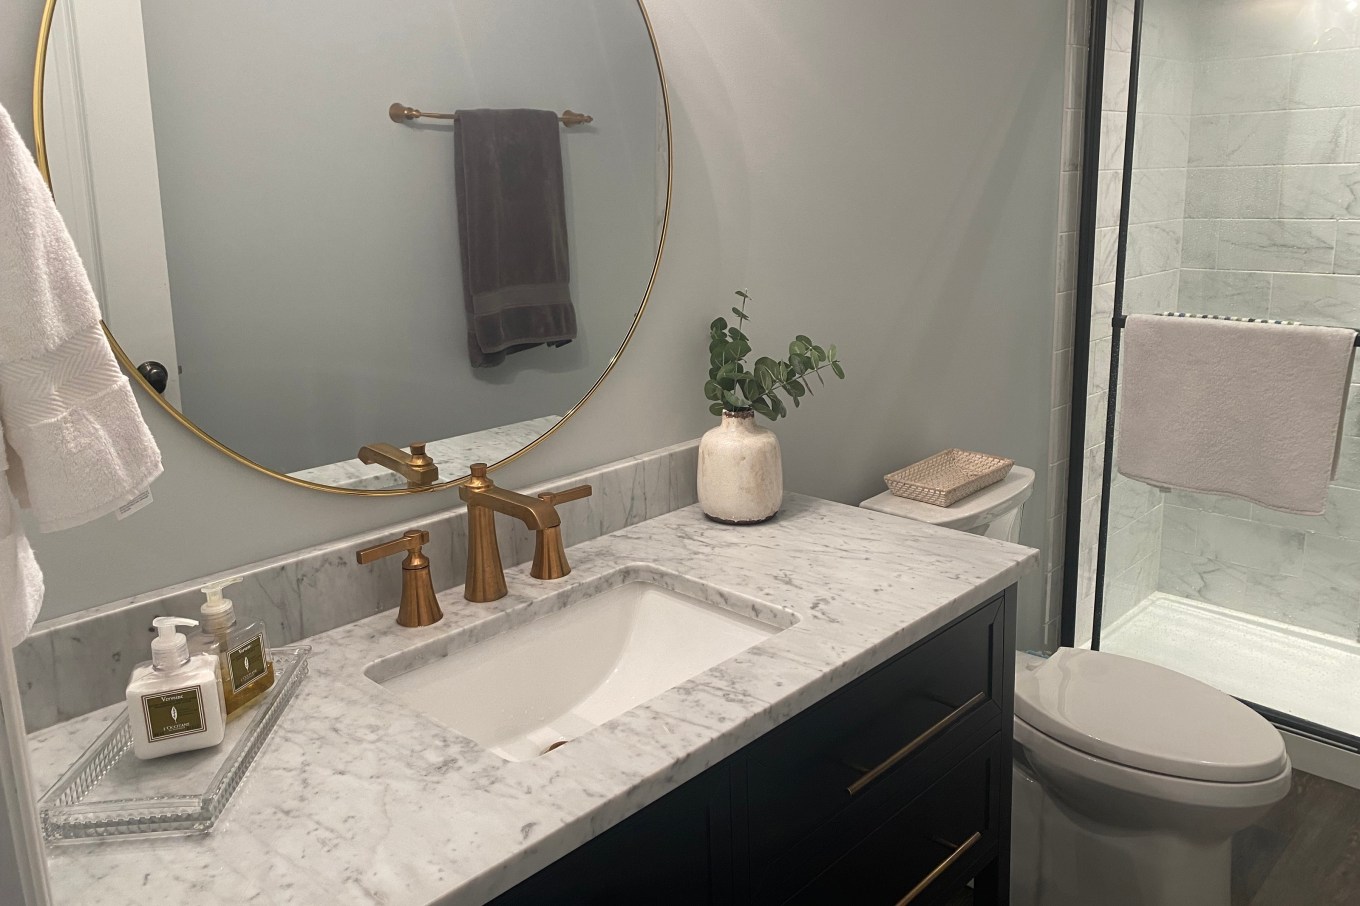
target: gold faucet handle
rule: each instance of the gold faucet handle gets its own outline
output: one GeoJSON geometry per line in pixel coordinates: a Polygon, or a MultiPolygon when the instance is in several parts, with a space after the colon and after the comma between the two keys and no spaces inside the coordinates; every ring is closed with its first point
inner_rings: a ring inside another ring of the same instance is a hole
{"type": "MultiPolygon", "coordinates": [[[[571,569],[566,557],[561,527],[559,524],[536,531],[535,549],[531,572],[531,576],[538,579],[559,579],[570,573],[571,569]]],[[[592,486],[587,484],[557,493],[539,493],[538,498],[554,508],[559,504],[591,496],[593,492],[592,486]]]]}
{"type": "Polygon", "coordinates": [[[413,466],[428,466],[434,464],[434,460],[426,454],[426,443],[410,443],[410,450],[411,454],[410,463],[413,466]]]}
{"type": "Polygon", "coordinates": [[[437,600],[429,568],[430,560],[422,553],[422,546],[430,541],[429,531],[409,530],[399,539],[357,551],[356,558],[359,564],[366,564],[394,554],[406,552],[402,565],[402,589],[397,624],[406,627],[420,627],[432,625],[444,617],[437,600]]]}
{"type": "MultiPolygon", "coordinates": [[[[366,564],[397,553],[406,552],[410,561],[425,560],[421,548],[431,540],[428,531],[412,530],[406,532],[399,539],[357,551],[356,557],[358,564],[366,564]]],[[[408,565],[404,563],[403,568],[420,568],[419,564],[408,565]]]]}
{"type": "Polygon", "coordinates": [[[594,493],[591,485],[585,484],[565,491],[553,493],[541,493],[536,496],[554,507],[560,504],[588,497],[594,493]]]}

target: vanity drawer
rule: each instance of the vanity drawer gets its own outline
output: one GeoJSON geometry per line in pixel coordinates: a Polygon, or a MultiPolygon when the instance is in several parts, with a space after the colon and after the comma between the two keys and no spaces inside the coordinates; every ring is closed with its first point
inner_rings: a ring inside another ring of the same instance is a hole
{"type": "MultiPolygon", "coordinates": [[[[999,596],[766,735],[747,749],[746,800],[750,825],[751,864],[770,866],[840,812],[854,806],[871,828],[876,817],[893,813],[922,778],[916,770],[932,751],[956,747],[961,739],[1000,730],[1002,707],[998,699],[1008,687],[1001,676],[1004,666],[1005,608],[999,596]]],[[[858,838],[842,838],[848,847],[858,838]]],[[[840,853],[829,852],[828,861],[840,853]]]]}
{"type": "Polygon", "coordinates": [[[786,902],[787,906],[823,906],[830,903],[852,903],[864,906],[921,906],[938,901],[976,873],[985,862],[995,856],[999,842],[1001,771],[1006,768],[1000,733],[955,766],[945,776],[882,825],[786,902]]]}

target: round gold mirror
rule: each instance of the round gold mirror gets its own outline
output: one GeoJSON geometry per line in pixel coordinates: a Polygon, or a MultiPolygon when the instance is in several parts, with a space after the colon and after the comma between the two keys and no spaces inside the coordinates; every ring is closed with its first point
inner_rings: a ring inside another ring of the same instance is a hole
{"type": "Polygon", "coordinates": [[[593,396],[637,331],[660,263],[669,217],[672,177],[669,104],[659,53],[643,0],[445,0],[399,6],[362,0],[186,0],[48,0],[39,36],[34,101],[38,161],[87,266],[115,353],[133,379],[192,433],[243,464],[288,482],[336,493],[382,495],[432,490],[460,483],[474,460],[503,465],[547,439],[593,396]]]}

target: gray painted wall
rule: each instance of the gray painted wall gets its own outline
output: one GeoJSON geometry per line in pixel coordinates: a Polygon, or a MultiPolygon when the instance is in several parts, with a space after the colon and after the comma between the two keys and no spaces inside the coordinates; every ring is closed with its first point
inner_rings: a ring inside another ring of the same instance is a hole
{"type": "MultiPolygon", "coordinates": [[[[946,446],[1001,452],[1040,469],[1035,501],[1048,499],[1045,475],[1052,340],[1064,30],[1062,0],[1018,4],[861,0],[854,9],[807,0],[732,3],[722,0],[651,0],[652,12],[670,82],[675,120],[675,202],[670,240],[653,300],[635,343],[595,400],[552,441],[496,476],[510,487],[693,437],[712,424],[700,392],[706,360],[706,323],[728,308],[734,286],[752,291],[755,346],[777,352],[795,331],[837,344],[850,374],[776,428],[782,437],[789,489],[853,503],[882,489],[882,474],[946,446]]],[[[112,519],[35,540],[50,585],[44,616],[51,617],[455,504],[452,492],[396,500],[343,498],[290,487],[244,469],[201,445],[157,410],[143,406],[164,453],[167,473],[154,485],[156,503],[119,524],[112,519]]],[[[32,41],[41,3],[25,0],[0,7],[0,101],[22,122],[27,119],[32,41]]],[[[1021,644],[1037,641],[1041,619],[1036,576],[1022,592],[1021,644]]],[[[1028,506],[1022,540],[1042,545],[1044,507],[1028,506]]]]}

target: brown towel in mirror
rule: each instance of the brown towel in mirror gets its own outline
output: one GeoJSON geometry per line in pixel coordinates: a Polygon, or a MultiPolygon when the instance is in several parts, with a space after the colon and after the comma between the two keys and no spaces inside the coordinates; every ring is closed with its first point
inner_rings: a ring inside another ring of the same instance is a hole
{"type": "Polygon", "coordinates": [[[458,110],[455,126],[456,174],[461,258],[470,361],[475,368],[501,364],[507,354],[544,344],[560,346],[576,337],[576,318],[569,290],[568,244],[558,115],[549,110],[458,110]]]}

